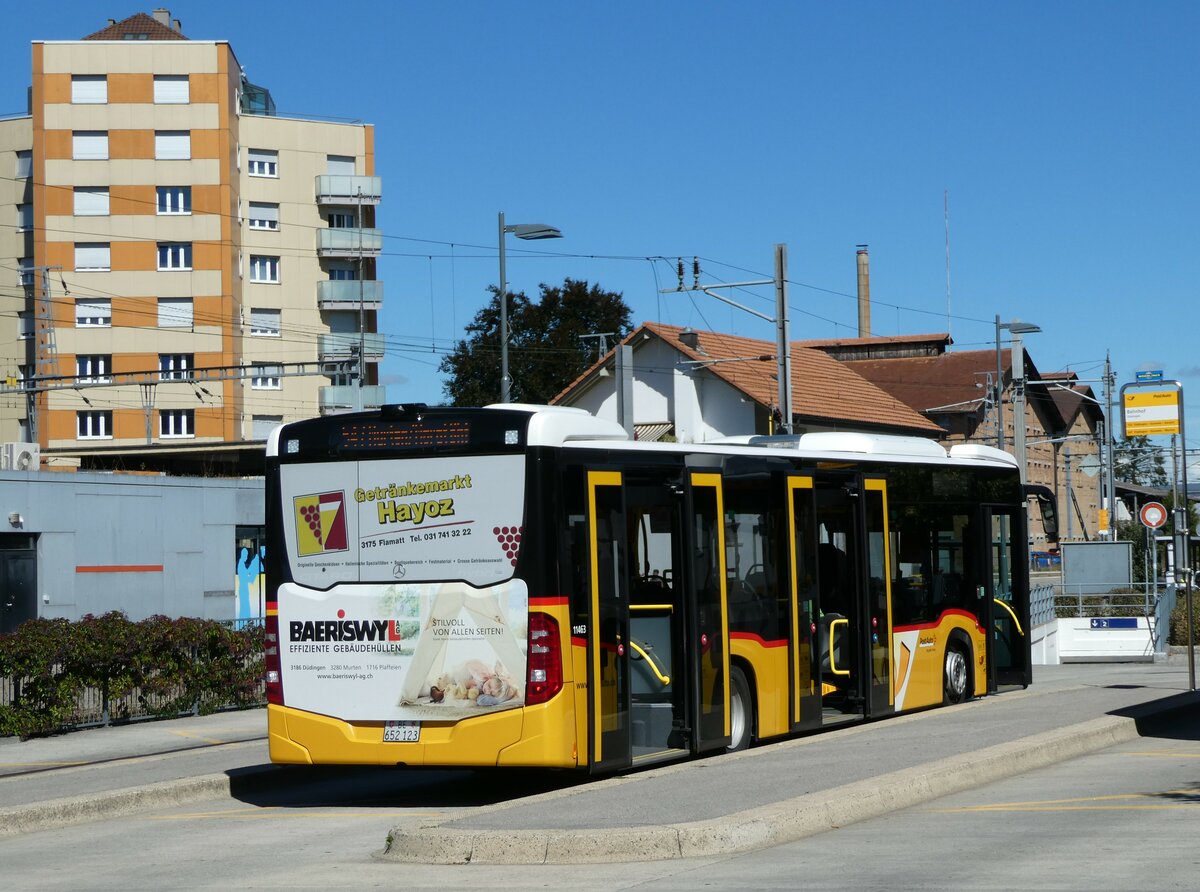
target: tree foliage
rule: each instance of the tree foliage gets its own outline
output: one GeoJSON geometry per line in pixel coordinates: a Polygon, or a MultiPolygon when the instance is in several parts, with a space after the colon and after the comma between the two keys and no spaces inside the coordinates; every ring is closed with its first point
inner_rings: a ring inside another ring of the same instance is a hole
{"type": "Polygon", "coordinates": [[[1150,443],[1149,437],[1142,435],[1125,438],[1114,443],[1113,448],[1113,467],[1115,478],[1120,481],[1145,486],[1167,486],[1169,481],[1162,449],[1157,448],[1150,443]]]}
{"type": "MultiPolygon", "coordinates": [[[[596,361],[596,339],[581,340],[580,336],[609,333],[608,345],[632,331],[631,312],[619,292],[610,292],[586,281],[566,278],[561,287],[540,284],[540,298],[535,302],[523,293],[510,293],[508,313],[509,337],[510,400],[514,402],[546,403],[596,361]]],[[[500,312],[498,289],[491,287],[491,298],[466,328],[467,335],[442,362],[439,370],[448,375],[444,388],[447,399],[456,406],[484,405],[499,401],[501,369],[499,328],[500,312]]]]}

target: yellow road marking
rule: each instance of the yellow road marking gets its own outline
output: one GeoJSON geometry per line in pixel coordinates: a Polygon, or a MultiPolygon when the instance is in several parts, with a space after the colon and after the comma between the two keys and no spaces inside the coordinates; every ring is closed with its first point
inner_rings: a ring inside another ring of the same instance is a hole
{"type": "Polygon", "coordinates": [[[69,766],[89,764],[85,761],[33,761],[35,762],[15,763],[0,763],[0,768],[23,768],[46,767],[69,766]]]}
{"type": "Polygon", "coordinates": [[[1024,802],[990,804],[930,810],[934,813],[1037,811],[1069,811],[1130,809],[1139,810],[1173,808],[1195,808],[1200,802],[1161,804],[1132,804],[1128,800],[1140,800],[1169,795],[1196,795],[1196,790],[1173,790],[1160,793],[1138,793],[1024,802]]]}
{"type": "Polygon", "coordinates": [[[221,739],[203,736],[183,731],[167,729],[168,733],[176,735],[184,738],[197,740],[206,743],[217,745],[224,745],[227,741],[221,739]]]}

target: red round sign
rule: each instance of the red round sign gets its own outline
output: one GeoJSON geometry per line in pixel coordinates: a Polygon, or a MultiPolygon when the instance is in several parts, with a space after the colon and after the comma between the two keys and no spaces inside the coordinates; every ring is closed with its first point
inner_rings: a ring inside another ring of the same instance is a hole
{"type": "Polygon", "coordinates": [[[1141,507],[1139,514],[1140,519],[1143,524],[1149,528],[1156,529],[1163,526],[1167,518],[1167,510],[1165,506],[1158,502],[1148,502],[1141,507]]]}

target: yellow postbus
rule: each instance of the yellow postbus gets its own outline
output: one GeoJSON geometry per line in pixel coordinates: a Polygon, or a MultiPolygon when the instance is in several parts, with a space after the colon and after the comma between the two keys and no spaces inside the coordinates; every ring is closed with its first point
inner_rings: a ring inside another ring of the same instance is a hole
{"type": "Polygon", "coordinates": [[[469,409],[397,405],[287,424],[273,432],[267,447],[267,684],[270,757],[278,763],[438,766],[537,766],[607,773],[979,696],[1030,680],[1026,498],[1014,459],[996,449],[880,435],[834,432],[700,444],[643,443],[630,440],[622,427],[577,409],[514,405],[469,409]]]}

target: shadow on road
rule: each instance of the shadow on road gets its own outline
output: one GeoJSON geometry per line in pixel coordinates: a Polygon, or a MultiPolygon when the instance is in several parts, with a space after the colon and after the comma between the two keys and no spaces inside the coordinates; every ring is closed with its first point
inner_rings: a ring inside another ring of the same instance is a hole
{"type": "Polygon", "coordinates": [[[255,766],[228,772],[233,798],[255,806],[307,808],[321,806],[449,808],[478,807],[578,785],[588,780],[585,776],[563,772],[520,769],[460,770],[341,766],[305,767],[255,766]]]}
{"type": "Polygon", "coordinates": [[[1113,711],[1109,714],[1134,718],[1140,737],[1182,740],[1200,740],[1200,699],[1195,692],[1179,694],[1159,700],[1113,711]]]}

